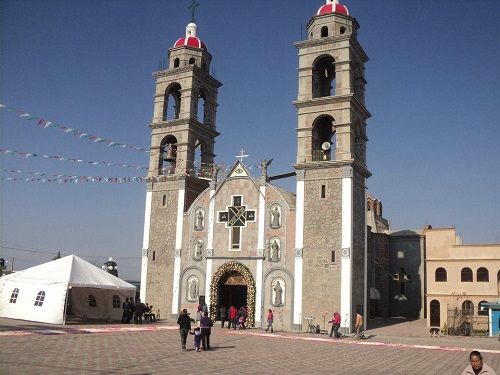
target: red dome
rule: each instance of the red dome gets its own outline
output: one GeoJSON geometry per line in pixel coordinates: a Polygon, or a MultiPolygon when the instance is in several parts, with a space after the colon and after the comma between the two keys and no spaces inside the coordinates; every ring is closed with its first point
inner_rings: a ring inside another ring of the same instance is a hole
{"type": "Polygon", "coordinates": [[[331,3],[321,6],[318,11],[316,15],[321,15],[333,13],[338,13],[350,16],[349,12],[346,6],[341,4],[336,4],[331,3]],[[335,6],[335,10],[333,10],[333,9],[334,4],[335,6]]]}
{"type": "Polygon", "coordinates": [[[190,36],[188,37],[184,37],[180,38],[175,42],[174,47],[185,46],[189,46],[195,48],[202,49],[206,51],[207,51],[207,48],[205,44],[197,37],[190,36]]]}

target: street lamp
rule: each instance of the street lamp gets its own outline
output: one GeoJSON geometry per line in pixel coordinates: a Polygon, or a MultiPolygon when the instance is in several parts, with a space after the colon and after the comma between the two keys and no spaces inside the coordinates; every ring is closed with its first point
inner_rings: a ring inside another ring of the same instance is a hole
{"type": "Polygon", "coordinates": [[[107,261],[103,263],[102,269],[115,276],[118,277],[118,268],[117,264],[113,259],[111,256],[107,261]]]}

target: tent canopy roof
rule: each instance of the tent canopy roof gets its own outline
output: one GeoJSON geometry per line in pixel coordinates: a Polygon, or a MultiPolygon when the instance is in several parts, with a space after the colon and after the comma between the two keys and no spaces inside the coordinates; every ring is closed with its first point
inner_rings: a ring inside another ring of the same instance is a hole
{"type": "Polygon", "coordinates": [[[68,255],[68,256],[58,259],[14,273],[3,277],[12,281],[43,284],[47,285],[54,284],[65,284],[72,287],[81,287],[105,289],[126,290],[136,290],[136,287],[116,277],[75,255],[68,255]]]}

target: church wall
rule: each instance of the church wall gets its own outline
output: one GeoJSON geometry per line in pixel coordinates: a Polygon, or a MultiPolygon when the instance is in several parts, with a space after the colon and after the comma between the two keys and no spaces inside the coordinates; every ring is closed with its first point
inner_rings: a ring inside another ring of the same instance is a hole
{"type": "Polygon", "coordinates": [[[153,184],[151,216],[155,220],[151,220],[150,233],[150,239],[148,253],[147,294],[147,301],[142,301],[153,305],[155,310],[159,309],[163,318],[170,317],[171,313],[172,291],[172,281],[175,246],[175,238],[176,218],[178,195],[178,181],[171,181],[153,184]],[[163,196],[165,195],[165,205],[163,205],[163,196]]]}
{"type": "Polygon", "coordinates": [[[304,178],[305,182],[304,221],[303,275],[303,303],[302,316],[312,316],[316,318],[316,324],[322,315],[340,309],[341,230],[342,200],[341,191],[342,183],[340,169],[336,168],[325,168],[323,169],[306,169],[304,178]],[[321,199],[321,185],[326,185],[326,198],[321,199]],[[335,263],[331,262],[331,251],[335,251],[335,263]]]}
{"type": "MultiPolygon", "coordinates": [[[[364,179],[361,174],[354,171],[353,192],[353,238],[352,261],[352,309],[354,318],[356,312],[360,307],[364,312],[365,298],[364,300],[365,286],[365,236],[366,224],[365,201],[365,192],[364,179]]],[[[352,324],[356,322],[353,319],[352,324]]]]}
{"type": "Polygon", "coordinates": [[[221,189],[217,192],[215,204],[214,242],[214,256],[226,256],[230,257],[251,256],[257,256],[258,212],[258,205],[259,193],[258,189],[249,179],[241,178],[227,180],[221,189]],[[256,216],[255,222],[247,222],[247,226],[242,229],[241,245],[240,250],[230,251],[230,233],[230,229],[226,228],[226,223],[217,223],[218,211],[227,211],[227,206],[232,206],[232,195],[243,195],[242,204],[247,206],[247,210],[256,210],[256,216]]]}

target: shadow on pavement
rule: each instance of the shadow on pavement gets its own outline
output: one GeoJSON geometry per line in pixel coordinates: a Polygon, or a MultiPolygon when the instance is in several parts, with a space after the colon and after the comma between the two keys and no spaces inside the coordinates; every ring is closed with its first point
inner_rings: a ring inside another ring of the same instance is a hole
{"type": "Polygon", "coordinates": [[[367,323],[367,329],[375,329],[394,325],[411,322],[419,319],[410,319],[403,317],[389,317],[387,318],[377,318],[369,319],[367,323]]]}

